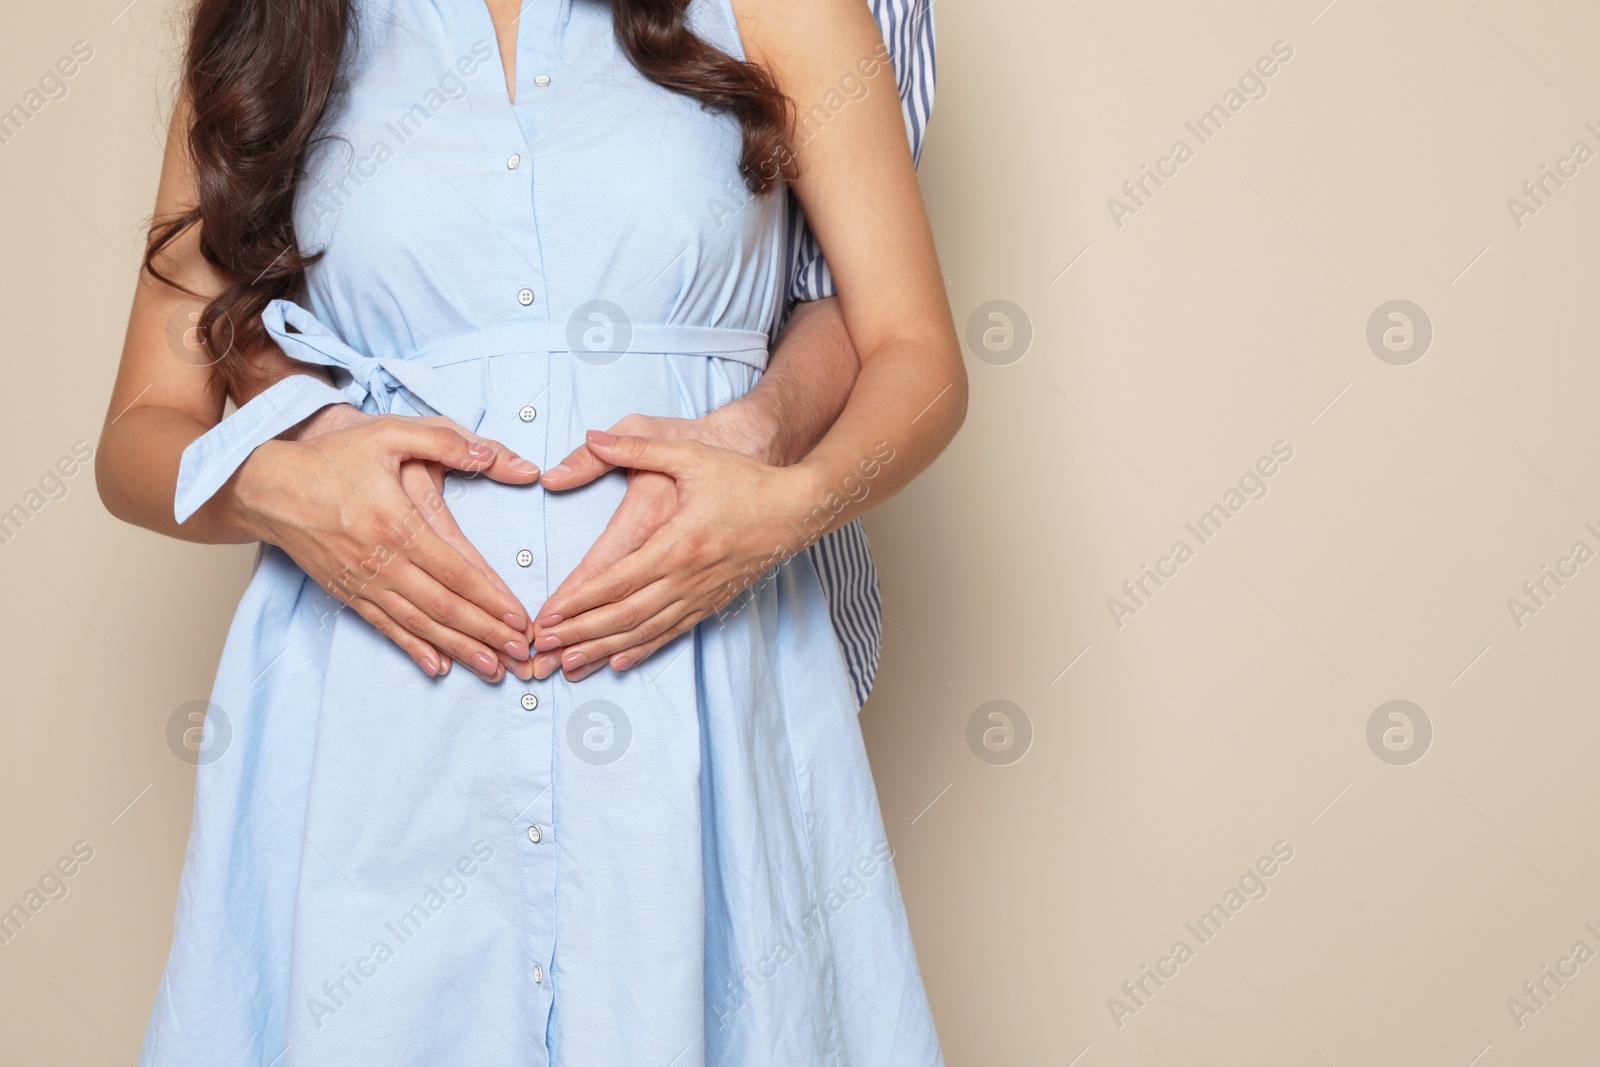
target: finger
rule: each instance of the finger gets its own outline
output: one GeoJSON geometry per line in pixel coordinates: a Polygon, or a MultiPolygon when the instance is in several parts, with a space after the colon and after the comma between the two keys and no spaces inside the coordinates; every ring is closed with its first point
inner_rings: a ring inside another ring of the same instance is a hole
{"type": "Polygon", "coordinates": [[[563,620],[557,627],[603,605],[620,602],[666,575],[693,573],[690,549],[674,540],[668,524],[656,532],[640,547],[602,572],[558,596],[553,596],[541,609],[540,621],[557,615],[563,620]]]}
{"type": "Polygon", "coordinates": [[[509,484],[531,484],[539,479],[540,471],[536,464],[520,456],[500,441],[477,434],[446,418],[439,416],[423,420],[449,429],[464,437],[471,445],[487,447],[493,451],[494,457],[491,465],[479,472],[490,479],[509,484]]]}
{"type": "Polygon", "coordinates": [[[589,430],[586,435],[587,447],[601,460],[617,466],[656,471],[680,477],[692,471],[704,455],[707,446],[687,441],[679,441],[639,435],[616,435],[600,430],[589,430]]]}
{"type": "Polygon", "coordinates": [[[488,645],[520,655],[526,654],[510,647],[512,642],[527,643],[527,609],[501,584],[491,582],[475,564],[442,539],[432,526],[439,509],[425,510],[415,505],[397,483],[385,483],[380,479],[371,489],[380,519],[365,535],[375,547],[374,556],[385,569],[399,560],[420,568],[437,582],[474,607],[475,613],[453,618],[472,622],[470,627],[456,626],[488,645]]]}
{"type": "Polygon", "coordinates": [[[378,420],[381,443],[398,459],[427,459],[458,471],[482,473],[496,480],[514,484],[528,484],[538,479],[539,471],[535,464],[518,456],[500,442],[476,435],[455,424],[443,425],[437,422],[391,416],[378,420]]]}
{"type": "MultiPolygon", "coordinates": [[[[547,605],[602,573],[610,566],[638,547],[622,530],[613,527],[616,514],[576,567],[560,584],[547,600],[547,605]]],[[[546,649],[557,647],[561,642],[540,644],[540,639],[547,634],[548,630],[561,622],[564,617],[545,608],[535,624],[534,637],[535,647],[546,649]]]]}
{"type": "Polygon", "coordinates": [[[386,613],[373,602],[362,598],[347,602],[358,614],[409,656],[431,677],[443,676],[448,670],[448,658],[442,656],[434,646],[401,627],[386,613]]]}
{"type": "Polygon", "coordinates": [[[563,667],[573,667],[654,636],[655,631],[618,644],[604,645],[625,635],[635,634],[675,601],[681,600],[676,582],[662,578],[620,601],[604,604],[597,608],[566,620],[535,638],[538,652],[561,649],[560,662],[563,667]],[[574,658],[581,651],[583,659],[574,658]]]}
{"type": "Polygon", "coordinates": [[[509,673],[523,681],[532,681],[534,676],[534,667],[532,659],[515,659],[502,652],[498,657],[501,664],[509,673]]]}
{"type": "Polygon", "coordinates": [[[438,604],[428,602],[444,591],[423,573],[411,567],[411,574],[403,575],[388,588],[376,592],[372,598],[378,606],[403,628],[463,664],[488,681],[497,681],[504,675],[504,664],[494,650],[457,629],[441,624],[432,612],[438,604]],[[418,601],[429,605],[425,609],[418,601]]]}
{"type": "Polygon", "coordinates": [[[436,620],[516,659],[526,659],[528,655],[527,611],[503,584],[490,581],[474,562],[430,529],[417,532],[410,547],[407,560],[442,589],[425,589],[425,599],[420,602],[436,620]]]}
{"type": "MultiPolygon", "coordinates": [[[[614,468],[614,464],[600,458],[586,444],[582,444],[569,453],[560,463],[546,471],[543,481],[547,488],[559,490],[573,488],[591,481],[614,468]]],[[[674,428],[681,432],[689,425],[688,420],[659,418],[634,413],[623,418],[609,429],[612,434],[649,434],[662,433],[672,436],[674,428]]]]}
{"type": "Polygon", "coordinates": [[[564,679],[569,682],[578,682],[606,666],[605,660],[600,660],[572,670],[562,672],[564,679]]]}
{"type": "MultiPolygon", "coordinates": [[[[456,594],[421,567],[408,563],[396,569],[389,583],[392,588],[425,612],[433,622],[448,632],[454,633],[471,642],[471,655],[476,656],[485,648],[495,659],[526,660],[531,654],[523,634],[510,628],[507,624],[493,620],[473,603],[456,594]]],[[[459,655],[460,644],[446,644],[438,646],[459,655]]],[[[482,666],[481,660],[473,659],[475,665],[482,666]]]]}
{"type": "MultiPolygon", "coordinates": [[[[676,484],[665,476],[652,474],[647,478],[635,479],[600,535],[576,567],[558,586],[545,603],[558,599],[599,574],[640,547],[669,519],[676,504],[676,484]]],[[[545,628],[554,627],[562,621],[561,615],[542,609],[533,636],[537,647],[554,648],[562,642],[537,646],[537,640],[545,628]]]]}
{"type": "Polygon", "coordinates": [[[635,667],[662,647],[688,631],[708,617],[710,613],[706,611],[699,611],[685,616],[653,638],[639,645],[624,649],[611,655],[608,661],[613,670],[618,672],[635,667]]]}
{"type": "Polygon", "coordinates": [[[558,464],[545,471],[542,480],[545,487],[554,490],[566,490],[589,483],[616,466],[599,458],[585,443],[573,450],[558,464]]]}
{"type": "Polygon", "coordinates": [[[433,471],[441,470],[419,461],[402,464],[400,479],[402,487],[411,499],[425,509],[429,523],[441,540],[470,563],[498,593],[499,599],[493,603],[477,603],[490,616],[498,616],[508,627],[521,633],[524,642],[530,642],[533,637],[529,614],[498,572],[486,559],[460,528],[438,490],[433,471]]]}
{"type": "Polygon", "coordinates": [[[572,642],[557,653],[561,667],[565,670],[577,669],[589,663],[604,661],[615,653],[644,644],[666,631],[686,617],[692,608],[684,599],[669,596],[653,610],[645,606],[645,598],[642,594],[612,608],[628,617],[642,617],[642,621],[626,628],[619,626],[597,638],[572,642]]]}

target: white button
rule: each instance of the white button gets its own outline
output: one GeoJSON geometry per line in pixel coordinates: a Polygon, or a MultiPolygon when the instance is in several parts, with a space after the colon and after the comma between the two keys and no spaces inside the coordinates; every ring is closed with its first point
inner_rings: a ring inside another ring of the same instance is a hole
{"type": "Polygon", "coordinates": [[[507,160],[507,168],[513,170],[518,169],[522,160],[520,153],[512,153],[507,160]]]}
{"type": "Polygon", "coordinates": [[[536,984],[542,984],[543,974],[543,969],[541,965],[535,964],[532,970],[534,980],[536,984]]]}
{"type": "Polygon", "coordinates": [[[535,295],[531,289],[523,288],[518,292],[517,297],[519,303],[524,306],[528,306],[534,301],[535,295]]]}
{"type": "Polygon", "coordinates": [[[549,76],[541,74],[535,77],[534,82],[537,87],[545,87],[549,85],[551,81],[549,76]]]}
{"type": "Polygon", "coordinates": [[[542,834],[540,828],[536,825],[530,825],[527,832],[530,842],[537,843],[541,842],[542,834]]]}
{"type": "MultiPolygon", "coordinates": [[[[524,710],[530,711],[535,710],[538,706],[538,697],[534,694],[530,692],[522,694],[521,701],[521,705],[524,710]]],[[[529,833],[535,832],[536,828],[532,828],[529,833]]]]}
{"type": "Polygon", "coordinates": [[[526,423],[534,421],[537,414],[536,410],[532,405],[521,407],[518,413],[519,419],[526,423]]]}
{"type": "Polygon", "coordinates": [[[533,556],[530,550],[524,549],[518,552],[515,558],[519,566],[526,567],[530,566],[533,560],[533,556]]]}

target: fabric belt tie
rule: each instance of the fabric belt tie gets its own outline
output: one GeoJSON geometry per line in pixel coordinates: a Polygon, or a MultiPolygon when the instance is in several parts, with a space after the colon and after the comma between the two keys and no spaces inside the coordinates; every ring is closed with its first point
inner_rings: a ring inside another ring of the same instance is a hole
{"type": "Polygon", "coordinates": [[[274,342],[292,359],[329,368],[340,385],[330,385],[319,377],[294,373],[268,388],[190,444],[181,458],[174,504],[175,519],[181,525],[227,482],[255,449],[330,404],[350,404],[370,414],[389,414],[400,396],[412,410],[445,416],[475,433],[483,420],[486,378],[450,370],[464,364],[479,363],[486,375],[491,357],[518,355],[542,356],[568,353],[606,363],[625,354],[693,355],[731,359],[764,370],[770,339],[762,332],[715,327],[659,325],[621,326],[627,342],[617,351],[574,351],[567,327],[544,323],[479,331],[403,355],[369,356],[351,347],[309,311],[294,302],[279,299],[268,305],[261,319],[274,342]]]}

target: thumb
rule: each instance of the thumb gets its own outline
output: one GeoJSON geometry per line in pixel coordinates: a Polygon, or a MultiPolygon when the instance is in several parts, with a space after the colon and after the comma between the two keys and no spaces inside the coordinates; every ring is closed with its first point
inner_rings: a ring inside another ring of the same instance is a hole
{"type": "Polygon", "coordinates": [[[654,471],[680,478],[690,471],[699,455],[699,446],[693,443],[639,435],[616,435],[600,430],[589,430],[586,436],[587,448],[602,461],[615,466],[654,471]]]}
{"type": "Polygon", "coordinates": [[[483,474],[494,480],[511,484],[526,484],[537,479],[539,470],[531,461],[522,458],[498,441],[478,436],[453,423],[402,421],[388,427],[390,447],[397,453],[408,458],[431,460],[456,470],[483,474]]]}
{"type": "Polygon", "coordinates": [[[547,489],[562,490],[575,488],[593,481],[614,468],[615,464],[602,459],[585,443],[573,450],[559,463],[544,472],[543,483],[547,489]]]}

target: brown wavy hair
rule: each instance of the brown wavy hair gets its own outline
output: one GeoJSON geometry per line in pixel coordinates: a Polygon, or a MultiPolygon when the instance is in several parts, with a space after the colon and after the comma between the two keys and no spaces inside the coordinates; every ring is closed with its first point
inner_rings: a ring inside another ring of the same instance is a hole
{"type": "MultiPolygon", "coordinates": [[[[344,55],[355,46],[356,0],[197,0],[187,40],[182,89],[191,111],[185,140],[197,190],[197,202],[181,214],[153,222],[142,266],[153,277],[195,295],[160,271],[157,260],[173,241],[198,223],[200,249],[207,262],[234,281],[208,302],[198,321],[200,337],[230,336],[228,351],[212,354],[218,385],[236,394],[256,377],[244,354],[268,338],[259,316],[273,299],[291,297],[320,252],[304,252],[297,246],[292,221],[293,199],[322,116],[342,85],[344,55]]],[[[693,34],[685,21],[691,0],[610,0],[616,38],[639,72],[655,84],[697,100],[706,110],[735,116],[742,129],[741,173],[752,194],[763,195],[797,172],[789,139],[794,108],[770,74],[758,64],[736,59],[693,34]]]]}

